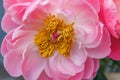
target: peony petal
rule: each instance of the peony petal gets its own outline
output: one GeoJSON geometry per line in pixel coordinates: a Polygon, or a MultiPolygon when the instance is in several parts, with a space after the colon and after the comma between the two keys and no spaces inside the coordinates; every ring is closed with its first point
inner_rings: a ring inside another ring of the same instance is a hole
{"type": "Polygon", "coordinates": [[[35,45],[34,42],[32,43],[28,46],[24,52],[23,58],[24,58],[23,62],[22,63],[22,69],[23,77],[27,80],[37,80],[42,72],[44,67],[44,61],[42,57],[40,55],[38,51],[38,49],[35,45]]]}
{"type": "Polygon", "coordinates": [[[25,21],[31,12],[32,12],[39,6],[44,6],[48,4],[49,0],[43,0],[45,1],[41,0],[37,0],[33,2],[27,9],[23,17],[23,21],[25,21]]]}
{"type": "Polygon", "coordinates": [[[2,29],[7,33],[19,26],[18,24],[17,24],[12,20],[10,15],[6,13],[3,18],[2,21],[2,29]]]}
{"type": "Polygon", "coordinates": [[[23,3],[21,2],[25,3],[23,2],[30,2],[34,0],[3,0],[4,4],[4,7],[6,11],[7,11],[9,7],[13,5],[19,3],[23,3]]]}
{"type": "Polygon", "coordinates": [[[86,60],[84,72],[83,80],[86,79],[88,79],[89,80],[93,74],[94,70],[94,63],[93,59],[89,58],[86,60]]]}
{"type": "Polygon", "coordinates": [[[20,76],[21,74],[22,76],[21,69],[22,55],[21,55],[23,52],[24,51],[18,48],[13,50],[12,50],[8,53],[6,53],[8,54],[4,56],[4,64],[5,68],[10,75],[16,77],[20,76]]]}
{"type": "Polygon", "coordinates": [[[6,39],[10,37],[11,37],[13,32],[9,32],[5,37],[2,42],[1,47],[1,52],[2,56],[3,56],[7,54],[9,50],[7,48],[7,40],[6,39]]]}
{"type": "Polygon", "coordinates": [[[101,7],[100,17],[103,17],[105,19],[103,21],[106,26],[111,33],[114,37],[118,38],[118,35],[115,30],[115,27],[118,21],[119,20],[117,20],[119,15],[118,15],[116,6],[115,5],[113,0],[100,0],[101,2],[100,1],[101,5],[102,9],[101,7]],[[106,6],[106,4],[107,4],[107,5],[106,6]]]}
{"type": "Polygon", "coordinates": [[[48,77],[44,71],[43,71],[40,76],[38,80],[54,80],[52,78],[48,77]]]}
{"type": "Polygon", "coordinates": [[[57,51],[54,55],[55,56],[52,56],[49,60],[49,65],[51,69],[55,74],[57,77],[58,78],[65,79],[69,79],[70,76],[73,76],[77,73],[83,70],[84,69],[84,65],[79,66],[79,67],[74,64],[69,58],[66,58],[61,55],[58,55],[57,51]],[[55,66],[57,67],[54,67],[55,66]]]}
{"type": "Polygon", "coordinates": [[[16,28],[18,29],[13,30],[7,34],[7,35],[3,40],[1,47],[1,52],[3,56],[7,54],[7,53],[13,49],[19,48],[24,49],[30,42],[34,40],[34,37],[36,33],[36,31],[28,30],[23,30],[20,28],[16,28]]]}
{"type": "Polygon", "coordinates": [[[94,70],[93,77],[95,77],[99,68],[100,64],[100,60],[98,59],[94,59],[94,70]]]}
{"type": "Polygon", "coordinates": [[[85,0],[91,4],[91,6],[93,6],[97,13],[98,12],[100,11],[100,4],[99,0],[85,0]]]}
{"type": "Polygon", "coordinates": [[[97,37],[96,37],[94,41],[88,44],[84,44],[86,48],[94,48],[98,46],[101,42],[103,35],[103,28],[102,23],[98,29],[97,37]]]}
{"type": "Polygon", "coordinates": [[[102,41],[100,42],[102,43],[98,44],[100,45],[95,48],[89,48],[87,49],[88,53],[88,56],[94,58],[102,58],[107,57],[110,53],[111,49],[110,48],[111,44],[110,40],[110,36],[107,30],[104,28],[102,41]]]}
{"type": "Polygon", "coordinates": [[[120,60],[120,39],[117,39],[112,36],[111,37],[111,44],[112,42],[111,48],[111,52],[109,56],[109,57],[115,60],[120,60]]]}
{"type": "Polygon", "coordinates": [[[70,59],[72,60],[75,65],[79,66],[83,65],[87,58],[87,52],[84,48],[80,47],[82,48],[79,48],[79,45],[75,44],[73,47],[73,49],[71,51],[71,55],[70,59]]]}
{"type": "Polygon", "coordinates": [[[22,19],[27,7],[30,5],[30,2],[26,2],[22,3],[18,3],[13,5],[9,7],[7,13],[9,13],[12,17],[12,19],[15,23],[19,24],[23,24],[23,23],[22,19]]]}
{"type": "Polygon", "coordinates": [[[69,79],[70,80],[84,80],[82,79],[83,77],[84,71],[83,71],[79,73],[78,73],[74,76],[69,79]]]}
{"type": "MultiPolygon", "coordinates": [[[[77,0],[78,2],[75,4],[71,4],[74,6],[70,7],[70,10],[75,17],[76,17],[74,27],[76,30],[80,28],[83,30],[84,30],[86,39],[85,40],[83,36],[83,38],[81,36],[81,40],[82,39],[84,39],[82,43],[85,44],[89,44],[95,40],[97,36],[98,32],[98,30],[100,26],[101,22],[100,24],[98,20],[97,12],[95,12],[95,11],[89,3],[85,1],[80,1],[80,2],[77,0]]],[[[77,33],[75,34],[79,36],[81,34],[77,34],[77,33]]],[[[68,9],[69,11],[69,6],[68,9]]]]}

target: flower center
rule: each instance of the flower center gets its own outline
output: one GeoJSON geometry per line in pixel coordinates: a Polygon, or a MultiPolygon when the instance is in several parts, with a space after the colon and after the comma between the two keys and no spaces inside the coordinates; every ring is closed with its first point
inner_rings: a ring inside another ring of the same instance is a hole
{"type": "Polygon", "coordinates": [[[74,33],[73,25],[74,23],[69,24],[65,24],[63,20],[61,20],[54,15],[51,15],[45,19],[43,25],[44,23],[44,27],[35,35],[34,42],[39,48],[39,51],[42,57],[45,58],[49,57],[49,56],[53,55],[53,54],[55,50],[59,52],[58,53],[66,57],[69,57],[70,55],[71,49],[74,43],[74,37],[73,39],[74,33]]]}

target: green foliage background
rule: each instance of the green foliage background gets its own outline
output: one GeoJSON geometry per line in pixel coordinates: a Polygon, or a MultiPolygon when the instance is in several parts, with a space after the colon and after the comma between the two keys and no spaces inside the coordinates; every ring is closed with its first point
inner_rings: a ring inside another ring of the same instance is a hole
{"type": "Polygon", "coordinates": [[[120,72],[120,61],[115,61],[111,59],[107,58],[105,59],[101,59],[100,62],[100,67],[98,72],[96,78],[93,79],[96,80],[107,80],[107,79],[104,73],[116,72],[120,72]]]}

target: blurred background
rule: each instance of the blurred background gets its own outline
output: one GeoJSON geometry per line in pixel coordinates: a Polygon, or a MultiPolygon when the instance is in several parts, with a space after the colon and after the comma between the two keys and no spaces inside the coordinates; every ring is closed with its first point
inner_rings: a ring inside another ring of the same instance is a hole
{"type": "MultiPolygon", "coordinates": [[[[120,69],[120,62],[109,59],[105,58],[107,59],[102,59],[101,61],[99,70],[95,79],[93,80],[120,80],[120,73],[119,75],[120,69]],[[114,73],[116,74],[113,74],[114,73]]],[[[24,80],[22,77],[14,78],[9,75],[4,68],[3,63],[3,58],[1,54],[0,55],[0,80],[24,80]]],[[[4,13],[3,5],[3,1],[0,1],[0,23],[4,13]]],[[[1,26],[0,29],[0,46],[3,39],[6,34],[2,31],[1,26]]]]}

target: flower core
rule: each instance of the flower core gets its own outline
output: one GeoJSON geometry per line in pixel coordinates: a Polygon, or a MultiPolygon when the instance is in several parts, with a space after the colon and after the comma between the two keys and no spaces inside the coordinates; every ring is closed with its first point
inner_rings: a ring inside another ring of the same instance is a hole
{"type": "Polygon", "coordinates": [[[43,58],[46,58],[52,55],[53,55],[54,51],[56,51],[60,54],[66,57],[69,57],[70,55],[71,50],[74,43],[74,37],[73,39],[74,34],[74,30],[73,28],[74,22],[70,24],[64,24],[66,23],[62,20],[58,18],[57,19],[55,15],[49,15],[44,21],[44,27],[36,34],[34,39],[34,43],[38,46],[39,50],[40,53],[43,58]]]}

